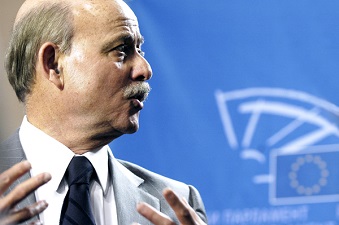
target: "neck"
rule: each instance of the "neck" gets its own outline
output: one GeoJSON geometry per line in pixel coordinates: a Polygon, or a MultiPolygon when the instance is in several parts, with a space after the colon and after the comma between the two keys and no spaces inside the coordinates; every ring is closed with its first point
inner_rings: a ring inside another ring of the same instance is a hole
{"type": "Polygon", "coordinates": [[[101,147],[109,143],[121,135],[118,135],[109,133],[103,130],[99,127],[92,126],[89,124],[71,117],[56,116],[55,114],[49,114],[47,110],[42,111],[36,110],[40,113],[35,112],[35,110],[30,110],[30,107],[26,107],[26,113],[28,121],[33,125],[45,133],[58,141],[63,144],[76,154],[83,154],[87,152],[101,147]]]}

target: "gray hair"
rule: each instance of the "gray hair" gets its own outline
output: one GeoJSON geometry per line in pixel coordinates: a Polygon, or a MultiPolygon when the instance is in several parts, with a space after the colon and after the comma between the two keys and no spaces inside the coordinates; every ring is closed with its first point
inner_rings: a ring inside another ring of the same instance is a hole
{"type": "Polygon", "coordinates": [[[35,69],[39,50],[42,44],[47,42],[51,42],[55,44],[60,48],[60,52],[66,54],[71,51],[72,40],[74,33],[73,15],[69,6],[59,3],[47,5],[45,4],[31,9],[28,13],[21,17],[19,21],[14,26],[6,58],[5,65],[9,81],[15,91],[18,98],[21,102],[25,102],[26,95],[30,93],[35,80],[36,68],[35,69]]]}

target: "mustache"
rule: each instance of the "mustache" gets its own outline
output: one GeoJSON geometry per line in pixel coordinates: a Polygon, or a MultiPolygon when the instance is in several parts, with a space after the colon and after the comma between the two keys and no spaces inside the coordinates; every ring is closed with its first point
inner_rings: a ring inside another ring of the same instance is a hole
{"type": "Polygon", "coordinates": [[[124,96],[126,99],[135,98],[142,102],[146,100],[151,90],[149,83],[145,82],[137,82],[139,83],[134,83],[127,86],[124,91],[124,96]]]}

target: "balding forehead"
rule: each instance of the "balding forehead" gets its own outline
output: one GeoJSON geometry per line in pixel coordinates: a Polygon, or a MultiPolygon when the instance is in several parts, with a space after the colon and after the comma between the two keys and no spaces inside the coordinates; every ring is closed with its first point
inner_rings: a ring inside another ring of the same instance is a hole
{"type": "Polygon", "coordinates": [[[74,13],[79,13],[81,9],[91,14],[95,14],[95,11],[98,10],[105,8],[109,6],[113,7],[118,10],[122,10],[122,8],[129,10],[133,13],[132,11],[123,0],[26,0],[22,5],[19,10],[16,17],[15,23],[17,23],[22,17],[35,8],[36,8],[43,5],[60,4],[64,4],[66,6],[70,6],[74,11],[75,9],[74,13]]]}
{"type": "Polygon", "coordinates": [[[120,0],[99,0],[85,1],[81,0],[81,4],[77,4],[73,9],[74,20],[75,30],[79,30],[83,31],[87,30],[92,32],[96,32],[95,30],[99,29],[103,26],[115,24],[123,24],[130,20],[129,24],[133,24],[138,25],[137,19],[133,11],[129,7],[126,3],[120,0]],[[92,28],[95,27],[95,29],[92,28]]]}
{"type": "Polygon", "coordinates": [[[134,13],[124,1],[120,0],[84,0],[75,0],[73,3],[74,9],[76,14],[80,15],[83,12],[89,13],[90,15],[97,16],[108,16],[112,15],[112,11],[115,11],[115,13],[121,13],[128,14],[129,17],[135,17],[134,13]]]}

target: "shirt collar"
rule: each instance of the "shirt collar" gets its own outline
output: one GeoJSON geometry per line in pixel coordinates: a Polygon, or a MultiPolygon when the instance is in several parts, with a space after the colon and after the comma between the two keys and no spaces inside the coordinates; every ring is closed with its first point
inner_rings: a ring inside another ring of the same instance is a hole
{"type": "Polygon", "coordinates": [[[110,149],[106,144],[105,146],[96,150],[87,152],[88,153],[83,154],[91,163],[95,169],[96,172],[102,189],[103,189],[103,192],[105,195],[108,189],[108,180],[109,176],[108,167],[108,156],[110,149]]]}
{"type": "MultiPolygon", "coordinates": [[[[43,172],[49,172],[52,176],[52,180],[42,187],[49,186],[45,188],[56,190],[56,191],[63,185],[62,180],[68,165],[75,154],[71,150],[61,143],[34,126],[28,120],[26,116],[25,116],[21,125],[19,133],[20,140],[28,161],[30,161],[32,166],[31,175],[33,176],[43,172]]],[[[108,151],[111,151],[107,145],[106,146],[84,154],[84,156],[88,158],[97,172],[99,181],[104,193],[106,193],[109,173],[108,172],[108,151]]]]}

